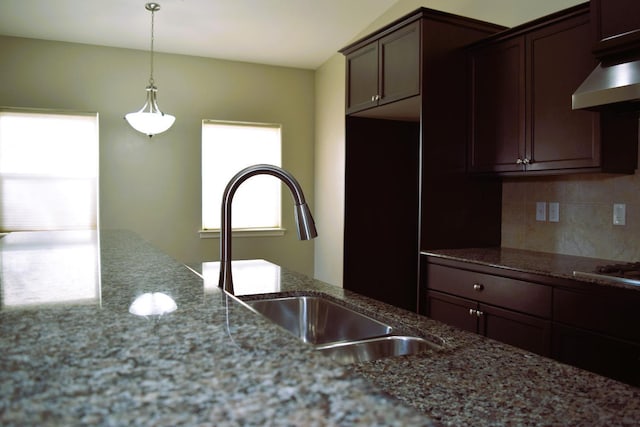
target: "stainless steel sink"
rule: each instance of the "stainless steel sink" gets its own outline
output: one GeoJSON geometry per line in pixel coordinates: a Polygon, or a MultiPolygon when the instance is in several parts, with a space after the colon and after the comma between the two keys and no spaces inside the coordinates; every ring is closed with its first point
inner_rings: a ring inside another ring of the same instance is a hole
{"type": "Polygon", "coordinates": [[[307,343],[312,344],[316,350],[343,364],[356,363],[388,357],[405,355],[442,348],[438,344],[422,338],[397,334],[391,326],[321,296],[295,296],[267,299],[243,301],[254,310],[307,343]]]}
{"type": "Polygon", "coordinates": [[[340,363],[345,364],[355,363],[369,361],[389,357],[413,354],[429,350],[437,350],[443,348],[438,345],[430,341],[418,337],[394,335],[352,342],[340,343],[335,343],[316,347],[321,353],[330,357],[340,363]]]}
{"type": "Polygon", "coordinates": [[[301,339],[302,341],[316,345],[321,344],[359,340],[367,338],[389,335],[393,330],[390,326],[336,303],[328,299],[316,296],[296,296],[261,300],[244,301],[250,306],[273,322],[279,325],[301,339]]]}

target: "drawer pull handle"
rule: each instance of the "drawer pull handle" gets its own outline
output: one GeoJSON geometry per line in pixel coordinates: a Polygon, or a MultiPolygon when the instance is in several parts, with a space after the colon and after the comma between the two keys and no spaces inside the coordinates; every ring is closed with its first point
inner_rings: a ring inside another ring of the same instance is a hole
{"type": "Polygon", "coordinates": [[[482,311],[473,309],[469,309],[469,315],[476,315],[474,316],[480,317],[484,315],[484,313],[482,311]]]}
{"type": "Polygon", "coordinates": [[[475,283],[473,286],[473,289],[476,291],[482,291],[484,289],[484,285],[483,285],[479,283],[475,283]]]}

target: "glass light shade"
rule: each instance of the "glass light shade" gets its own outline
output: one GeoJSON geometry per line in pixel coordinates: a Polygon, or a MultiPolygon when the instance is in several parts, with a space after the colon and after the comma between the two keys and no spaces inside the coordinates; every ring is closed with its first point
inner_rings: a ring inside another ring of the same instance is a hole
{"type": "Polygon", "coordinates": [[[149,137],[164,132],[170,128],[175,121],[175,117],[161,112],[158,107],[156,98],[157,88],[152,85],[146,87],[147,94],[147,98],[143,107],[137,112],[125,114],[125,118],[130,125],[136,130],[149,136],[149,137]]]}

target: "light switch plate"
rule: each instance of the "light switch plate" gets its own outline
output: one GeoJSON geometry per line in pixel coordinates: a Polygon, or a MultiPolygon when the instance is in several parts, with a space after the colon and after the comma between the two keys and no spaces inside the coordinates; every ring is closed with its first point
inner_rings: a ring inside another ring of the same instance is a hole
{"type": "Polygon", "coordinates": [[[613,207],[613,224],[616,225],[626,225],[626,204],[614,204],[613,207]]]}
{"type": "Polygon", "coordinates": [[[559,222],[559,202],[549,202],[549,222],[559,222]]]}
{"type": "Polygon", "coordinates": [[[546,221],[546,202],[536,202],[536,221],[546,221]]]}

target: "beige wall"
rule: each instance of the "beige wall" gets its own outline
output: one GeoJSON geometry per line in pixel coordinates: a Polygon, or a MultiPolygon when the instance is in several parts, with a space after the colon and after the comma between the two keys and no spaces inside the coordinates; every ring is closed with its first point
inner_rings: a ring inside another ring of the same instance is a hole
{"type": "MultiPolygon", "coordinates": [[[[159,106],[176,117],[176,123],[168,132],[149,138],[133,130],[123,119],[124,114],[142,107],[149,70],[149,52],[7,37],[0,37],[0,105],[6,106],[98,111],[100,120],[100,203],[101,227],[133,230],[178,260],[188,262],[219,259],[219,239],[199,239],[201,198],[200,169],[201,119],[217,119],[281,123],[283,127],[283,166],[296,176],[305,190],[310,206],[314,209],[313,175],[314,109],[314,72],[310,71],[176,55],[160,54],[156,55],[154,76],[159,90],[159,106]]],[[[291,198],[286,193],[283,197],[284,226],[290,230],[284,237],[234,238],[234,258],[265,258],[297,271],[313,275],[313,242],[298,242],[293,222],[293,206],[291,198]]]]}
{"type": "Polygon", "coordinates": [[[344,191],[344,182],[345,98],[344,61],[341,55],[335,55],[316,72],[316,134],[315,155],[316,171],[315,175],[316,217],[319,235],[315,242],[314,270],[316,279],[341,286],[342,282],[344,191]]]}
{"type": "MultiPolygon", "coordinates": [[[[344,175],[344,136],[339,134],[344,125],[344,104],[338,105],[338,97],[344,102],[344,57],[337,52],[316,71],[317,98],[316,103],[316,157],[315,161],[316,179],[315,185],[317,194],[322,189],[334,189],[335,196],[324,195],[319,207],[323,213],[331,211],[333,226],[330,234],[316,243],[315,266],[315,276],[324,281],[342,286],[342,240],[344,207],[343,202],[344,194],[341,188],[337,189],[333,180],[344,175]]],[[[587,0],[402,0],[398,0],[388,11],[359,33],[355,40],[367,35],[398,18],[422,6],[431,8],[511,27],[540,17],[556,11],[582,3],[587,0]]],[[[388,231],[381,227],[380,233],[388,231]]]]}

